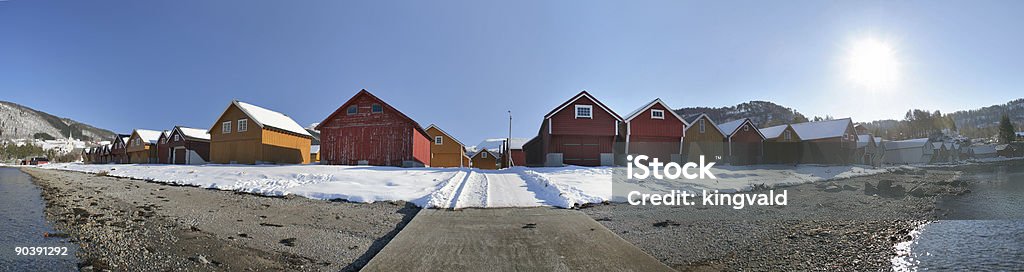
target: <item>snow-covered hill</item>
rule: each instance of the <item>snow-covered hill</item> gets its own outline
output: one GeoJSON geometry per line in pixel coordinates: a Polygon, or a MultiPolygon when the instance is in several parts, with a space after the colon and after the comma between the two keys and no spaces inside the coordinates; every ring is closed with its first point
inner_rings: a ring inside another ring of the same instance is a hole
{"type": "Polygon", "coordinates": [[[70,133],[73,138],[89,141],[97,141],[114,138],[114,133],[108,130],[98,128],[66,118],[59,117],[11,102],[0,101],[0,140],[7,139],[46,139],[67,138],[70,133]]]}

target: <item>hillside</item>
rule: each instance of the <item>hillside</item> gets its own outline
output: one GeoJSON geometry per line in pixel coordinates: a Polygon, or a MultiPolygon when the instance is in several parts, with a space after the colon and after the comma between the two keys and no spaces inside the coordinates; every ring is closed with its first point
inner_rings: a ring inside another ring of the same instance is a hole
{"type": "Polygon", "coordinates": [[[70,133],[74,138],[88,141],[110,139],[114,137],[114,133],[108,130],[98,128],[66,118],[59,117],[11,102],[0,101],[0,139],[32,139],[37,138],[41,139],[66,138],[70,133]]]}
{"type": "Polygon", "coordinates": [[[807,119],[804,115],[791,108],[785,107],[771,102],[763,101],[751,101],[732,106],[722,107],[718,108],[704,107],[691,107],[676,109],[675,113],[685,116],[693,114],[706,113],[717,123],[723,123],[743,118],[748,118],[760,127],[765,127],[789,123],[793,123],[794,118],[805,120],[807,119]]]}
{"type": "MultiPolygon", "coordinates": [[[[991,137],[996,134],[996,128],[1003,113],[1007,113],[1010,117],[1018,131],[1024,130],[1024,99],[1016,99],[1004,104],[990,106],[977,109],[960,111],[946,114],[941,114],[942,118],[936,120],[952,120],[952,125],[947,121],[930,121],[937,123],[932,128],[955,128],[963,135],[972,138],[984,138],[991,137]]],[[[762,128],[787,123],[793,123],[794,118],[802,120],[810,119],[801,114],[797,110],[766,101],[751,101],[732,106],[714,108],[710,107],[691,107],[676,109],[676,113],[684,116],[693,114],[706,113],[717,123],[722,123],[746,117],[762,128]]],[[[913,125],[905,120],[882,120],[870,121],[853,119],[858,123],[864,124],[871,132],[889,139],[899,139],[913,137],[928,137],[928,131],[914,132],[913,125]]]]}

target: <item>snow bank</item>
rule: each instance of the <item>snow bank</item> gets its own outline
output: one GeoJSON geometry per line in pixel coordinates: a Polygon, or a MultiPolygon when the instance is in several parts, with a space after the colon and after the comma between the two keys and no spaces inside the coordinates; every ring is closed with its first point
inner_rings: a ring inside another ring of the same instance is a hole
{"type": "Polygon", "coordinates": [[[617,198],[632,190],[661,193],[673,190],[718,190],[722,192],[735,192],[748,190],[760,185],[772,187],[877,174],[892,170],[899,167],[873,169],[865,166],[779,165],[736,166],[717,166],[711,170],[719,179],[660,181],[624,180],[624,174],[614,174],[625,168],[572,166],[543,168],[516,167],[500,170],[485,170],[461,168],[406,168],[363,166],[296,165],[279,166],[275,165],[94,165],[75,163],[58,163],[40,167],[91,173],[106,171],[109,176],[122,177],[274,196],[297,195],[315,199],[339,199],[355,202],[366,202],[403,200],[428,208],[509,207],[538,206],[572,207],[589,203],[598,203],[608,201],[624,203],[625,199],[617,198]]]}
{"type": "Polygon", "coordinates": [[[46,165],[41,168],[69,170],[90,173],[106,171],[109,176],[133,178],[173,184],[186,185],[259,194],[272,196],[297,195],[315,199],[341,199],[354,202],[367,202],[401,200],[408,201],[420,206],[424,206],[430,195],[459,173],[460,169],[438,169],[432,168],[412,169],[389,167],[357,166],[297,165],[278,166],[274,165],[133,165],[118,165],[112,164],[98,165],[61,163],[46,165]]]}

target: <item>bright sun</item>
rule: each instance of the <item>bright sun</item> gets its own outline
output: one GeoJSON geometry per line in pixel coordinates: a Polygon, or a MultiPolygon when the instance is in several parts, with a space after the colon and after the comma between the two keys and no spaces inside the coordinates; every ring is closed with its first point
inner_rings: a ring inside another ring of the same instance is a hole
{"type": "Polygon", "coordinates": [[[899,64],[896,58],[893,48],[887,43],[873,39],[866,39],[854,43],[848,52],[847,59],[846,59],[849,78],[854,82],[870,88],[879,88],[890,87],[897,81],[899,64]]]}

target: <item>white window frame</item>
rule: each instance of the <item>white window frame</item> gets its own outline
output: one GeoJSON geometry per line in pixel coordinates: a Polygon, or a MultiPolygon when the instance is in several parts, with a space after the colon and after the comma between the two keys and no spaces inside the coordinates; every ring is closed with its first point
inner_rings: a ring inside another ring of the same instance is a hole
{"type": "Polygon", "coordinates": [[[434,137],[434,144],[437,145],[443,145],[443,137],[439,135],[434,137]]]}
{"type": "Polygon", "coordinates": [[[174,141],[176,142],[180,141],[180,136],[179,134],[175,134],[174,137],[174,141]]]}
{"type": "Polygon", "coordinates": [[[485,159],[487,158],[487,152],[481,152],[481,157],[485,159]]]}
{"type": "Polygon", "coordinates": [[[593,119],[593,106],[591,105],[575,105],[574,110],[574,114],[576,119],[584,118],[587,119],[593,119]],[[580,109],[584,109],[584,108],[588,110],[589,115],[588,116],[584,116],[580,115],[580,109]]]}
{"type": "Polygon", "coordinates": [[[651,112],[651,118],[654,119],[665,119],[665,114],[664,110],[656,109],[652,109],[651,112]],[[655,114],[656,113],[660,114],[660,116],[655,114]]]}
{"type": "Polygon", "coordinates": [[[358,106],[356,105],[350,105],[346,110],[346,114],[349,115],[354,115],[358,114],[358,106]],[[351,112],[351,109],[355,109],[355,112],[351,112]]]}
{"type": "Polygon", "coordinates": [[[239,132],[243,132],[247,131],[247,124],[248,119],[239,119],[237,123],[238,126],[237,131],[239,132]]]}
{"type": "Polygon", "coordinates": [[[791,131],[787,130],[785,131],[784,132],[784,139],[788,141],[791,140],[792,140],[792,136],[791,131]]]}
{"type": "Polygon", "coordinates": [[[222,134],[227,134],[231,133],[232,123],[232,121],[225,121],[223,122],[222,123],[222,134]]]}
{"type": "Polygon", "coordinates": [[[699,122],[699,132],[701,133],[705,133],[705,119],[700,119],[699,122]]]}

